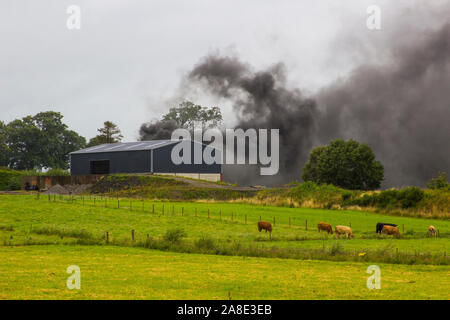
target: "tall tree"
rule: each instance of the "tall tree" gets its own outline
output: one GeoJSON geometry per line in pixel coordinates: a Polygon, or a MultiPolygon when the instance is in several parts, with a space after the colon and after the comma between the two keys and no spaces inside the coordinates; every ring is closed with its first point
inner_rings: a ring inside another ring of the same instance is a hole
{"type": "Polygon", "coordinates": [[[104,123],[104,127],[100,128],[97,130],[100,134],[90,140],[88,144],[88,147],[90,147],[102,144],[111,143],[116,143],[121,141],[123,137],[120,130],[117,125],[110,121],[105,121],[104,123]]]}
{"type": "Polygon", "coordinates": [[[8,166],[15,169],[32,169],[55,168],[68,169],[69,153],[82,148],[86,146],[86,140],[73,131],[68,130],[66,125],[62,122],[63,116],[57,112],[50,111],[48,112],[41,112],[34,116],[28,116],[8,123],[7,128],[6,141],[9,148],[9,157],[8,166]]]}
{"type": "Polygon", "coordinates": [[[178,123],[180,127],[187,128],[192,128],[195,121],[202,122],[204,127],[215,127],[219,125],[222,121],[222,116],[220,108],[214,107],[209,108],[200,106],[193,103],[189,101],[185,101],[180,103],[178,107],[170,108],[168,113],[164,115],[162,120],[165,121],[174,120],[178,123]]]}
{"type": "Polygon", "coordinates": [[[303,170],[302,178],[306,181],[312,181],[321,184],[330,184],[344,188],[354,190],[358,189],[363,190],[372,190],[380,187],[384,174],[384,169],[380,162],[375,160],[375,155],[367,144],[361,144],[353,140],[345,141],[341,139],[331,141],[329,145],[316,147],[311,151],[309,159],[303,170]]]}
{"type": "Polygon", "coordinates": [[[0,121],[0,167],[9,165],[8,164],[9,154],[9,150],[8,146],[6,142],[7,137],[6,128],[7,128],[4,122],[0,121]]]}

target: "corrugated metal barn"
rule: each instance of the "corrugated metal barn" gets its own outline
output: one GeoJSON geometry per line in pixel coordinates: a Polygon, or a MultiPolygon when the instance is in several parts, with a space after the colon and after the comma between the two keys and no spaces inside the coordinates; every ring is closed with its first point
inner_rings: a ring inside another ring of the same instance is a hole
{"type": "MultiPolygon", "coordinates": [[[[191,164],[183,164],[177,165],[172,162],[171,157],[172,148],[180,141],[162,140],[148,141],[125,143],[104,144],[70,153],[70,169],[71,175],[105,174],[128,173],[147,173],[176,175],[215,181],[221,180],[222,168],[220,164],[213,164],[209,165],[203,162],[202,164],[193,164],[193,148],[195,142],[191,142],[192,157],[191,164]]],[[[209,148],[208,146],[202,144],[202,149],[209,148]]],[[[214,152],[222,152],[215,148],[214,152]]]]}

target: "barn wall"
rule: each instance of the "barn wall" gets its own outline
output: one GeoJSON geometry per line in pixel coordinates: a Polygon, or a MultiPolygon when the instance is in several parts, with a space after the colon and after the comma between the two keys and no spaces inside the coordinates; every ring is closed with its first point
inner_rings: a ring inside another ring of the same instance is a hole
{"type": "MultiPolygon", "coordinates": [[[[210,173],[221,174],[221,164],[215,164],[209,165],[204,163],[202,164],[194,164],[193,145],[195,143],[192,143],[191,164],[184,164],[176,165],[172,162],[171,157],[172,148],[175,146],[173,145],[166,146],[159,148],[153,150],[153,172],[156,173],[210,173]]],[[[203,149],[207,146],[203,146],[203,149]]]]}
{"type": "Polygon", "coordinates": [[[150,151],[146,150],[147,151],[128,151],[120,152],[98,153],[75,154],[71,154],[71,167],[70,169],[71,175],[90,175],[90,162],[97,160],[110,160],[110,174],[119,173],[149,173],[151,170],[151,164],[150,151]]]}

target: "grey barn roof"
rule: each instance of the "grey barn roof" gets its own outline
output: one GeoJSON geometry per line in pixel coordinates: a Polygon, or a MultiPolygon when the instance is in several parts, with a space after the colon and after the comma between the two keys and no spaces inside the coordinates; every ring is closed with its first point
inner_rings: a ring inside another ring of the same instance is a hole
{"type": "Polygon", "coordinates": [[[69,153],[72,154],[100,153],[114,152],[137,151],[150,150],[177,143],[180,141],[164,140],[153,140],[151,141],[129,142],[124,143],[120,143],[104,144],[84,149],[69,153]]]}

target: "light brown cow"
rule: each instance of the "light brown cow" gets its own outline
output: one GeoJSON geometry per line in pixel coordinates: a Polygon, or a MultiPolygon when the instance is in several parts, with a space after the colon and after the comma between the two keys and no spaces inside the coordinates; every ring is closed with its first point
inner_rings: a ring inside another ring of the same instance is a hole
{"type": "Polygon", "coordinates": [[[435,228],[434,226],[430,226],[429,225],[428,230],[427,232],[429,236],[436,236],[437,233],[435,228]]]}
{"type": "Polygon", "coordinates": [[[340,238],[338,237],[343,234],[347,237],[346,238],[352,237],[350,238],[354,238],[354,236],[350,227],[346,226],[343,226],[339,225],[335,227],[335,232],[337,237],[340,238]]]}
{"type": "Polygon", "coordinates": [[[400,234],[398,228],[396,227],[385,225],[384,225],[382,230],[381,233],[382,234],[384,234],[396,236],[400,236],[400,234]]]}
{"type": "Polygon", "coordinates": [[[329,234],[333,234],[333,232],[331,224],[323,222],[319,222],[318,225],[318,232],[320,233],[321,230],[327,231],[329,234]]]}
{"type": "Polygon", "coordinates": [[[259,221],[257,225],[258,225],[258,231],[261,232],[263,230],[265,230],[267,234],[267,231],[272,232],[272,226],[270,222],[259,221]]]}

